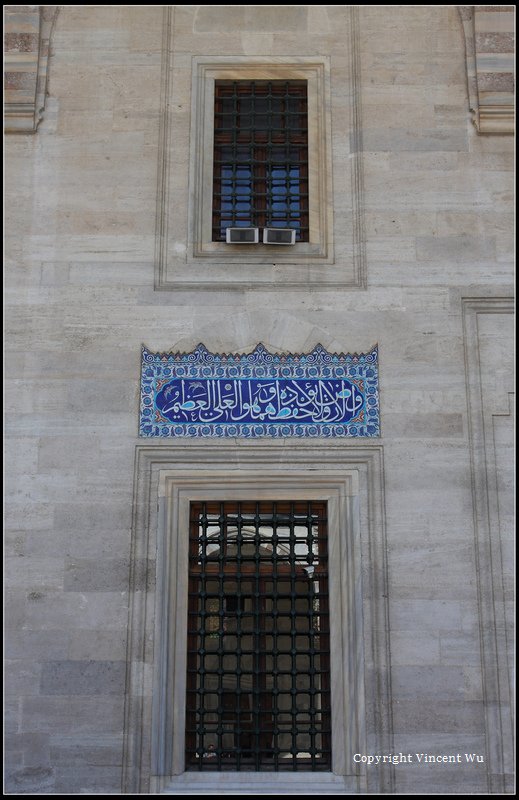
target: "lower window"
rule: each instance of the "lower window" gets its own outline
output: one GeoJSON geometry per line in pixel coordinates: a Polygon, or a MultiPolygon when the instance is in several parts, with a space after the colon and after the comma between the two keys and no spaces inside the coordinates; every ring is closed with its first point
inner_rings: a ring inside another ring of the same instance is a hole
{"type": "Polygon", "coordinates": [[[326,503],[310,501],[212,502],[191,503],[190,520],[187,689],[186,708],[186,770],[270,771],[275,770],[331,770],[330,656],[326,503]]]}

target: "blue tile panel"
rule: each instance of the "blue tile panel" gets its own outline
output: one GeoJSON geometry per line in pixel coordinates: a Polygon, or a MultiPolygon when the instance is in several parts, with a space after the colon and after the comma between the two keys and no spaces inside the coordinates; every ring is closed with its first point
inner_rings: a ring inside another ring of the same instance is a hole
{"type": "Polygon", "coordinates": [[[378,347],[365,354],[331,354],[319,344],[312,352],[305,354],[272,354],[260,343],[251,354],[212,354],[201,343],[192,353],[153,353],[142,347],[140,424],[139,435],[145,437],[246,437],[379,437],[378,347]]]}

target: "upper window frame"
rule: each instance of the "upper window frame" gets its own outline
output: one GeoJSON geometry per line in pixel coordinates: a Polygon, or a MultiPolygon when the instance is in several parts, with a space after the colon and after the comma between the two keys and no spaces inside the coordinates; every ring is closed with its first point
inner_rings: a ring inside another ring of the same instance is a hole
{"type": "Polygon", "coordinates": [[[251,263],[296,263],[333,261],[333,227],[331,169],[331,146],[329,116],[329,58],[251,57],[236,56],[207,59],[199,56],[193,59],[193,74],[191,148],[191,180],[189,233],[191,258],[230,262],[251,263]],[[292,247],[270,245],[233,245],[212,241],[212,206],[214,163],[214,127],[215,81],[247,81],[284,80],[307,81],[308,126],[309,242],[296,242],[292,247]]]}

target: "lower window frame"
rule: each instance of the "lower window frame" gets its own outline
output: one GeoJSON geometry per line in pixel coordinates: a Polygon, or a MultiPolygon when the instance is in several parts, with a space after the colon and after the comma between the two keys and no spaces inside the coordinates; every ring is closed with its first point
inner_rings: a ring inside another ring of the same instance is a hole
{"type": "Polygon", "coordinates": [[[330,670],[332,721],[332,762],[328,772],[338,775],[354,774],[353,758],[346,754],[358,752],[353,743],[363,736],[358,728],[364,718],[363,670],[356,669],[356,664],[363,664],[361,607],[355,602],[354,588],[359,586],[359,559],[348,561],[346,550],[352,548],[352,532],[346,518],[353,522],[350,498],[353,475],[346,476],[347,492],[342,499],[339,487],[317,485],[311,488],[295,485],[299,476],[270,478],[260,475],[247,487],[232,485],[232,479],[225,488],[218,488],[212,480],[203,487],[198,482],[190,486],[171,484],[167,477],[164,484],[168,495],[164,563],[174,567],[163,579],[166,602],[162,607],[161,644],[160,651],[166,655],[159,667],[156,683],[155,705],[164,744],[155,771],[162,776],[161,785],[167,785],[168,778],[185,773],[186,684],[187,662],[188,547],[189,516],[191,503],[212,500],[250,500],[254,493],[260,498],[277,501],[296,500],[313,500],[328,503],[330,638],[330,670]]]}
{"type": "MultiPolygon", "coordinates": [[[[333,447],[308,442],[267,448],[254,444],[202,445],[137,445],[134,484],[122,786],[123,793],[178,793],[197,787],[197,777],[184,771],[188,548],[189,509],[191,500],[224,499],[314,499],[328,502],[330,537],[331,684],[332,702],[332,772],[304,773],[304,781],[318,789],[328,785],[331,793],[390,793],[394,784],[394,768],[390,765],[366,766],[354,762],[353,755],[372,746],[384,751],[391,747],[391,705],[385,524],[383,490],[383,448],[379,445],[339,444],[333,447]]],[[[225,791],[254,792],[238,773],[218,773],[218,787],[225,791]]],[[[280,793],[301,793],[303,773],[291,775],[280,793]]],[[[260,773],[267,782],[270,776],[278,773],[260,773]]]]}

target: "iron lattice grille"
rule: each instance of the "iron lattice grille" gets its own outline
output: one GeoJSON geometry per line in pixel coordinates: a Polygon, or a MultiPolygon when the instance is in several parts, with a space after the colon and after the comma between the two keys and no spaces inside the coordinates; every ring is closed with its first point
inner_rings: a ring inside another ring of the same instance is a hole
{"type": "Polygon", "coordinates": [[[309,241],[307,81],[215,81],[214,169],[212,241],[225,241],[226,227],[287,227],[296,229],[296,241],[309,241]]]}
{"type": "Polygon", "coordinates": [[[186,770],[330,770],[331,760],[329,634],[326,503],[306,502],[212,502],[191,504],[186,723],[186,770]]]}

